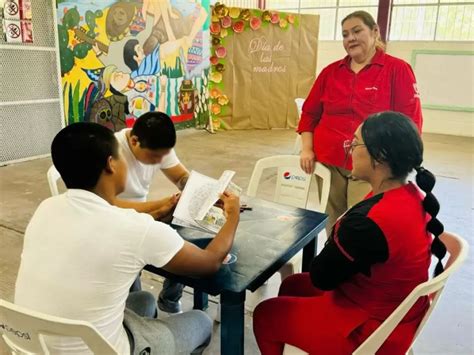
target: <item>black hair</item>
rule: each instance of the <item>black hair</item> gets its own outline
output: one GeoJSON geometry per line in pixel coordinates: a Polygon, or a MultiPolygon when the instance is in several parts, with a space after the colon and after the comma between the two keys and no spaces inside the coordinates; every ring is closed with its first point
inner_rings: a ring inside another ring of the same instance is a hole
{"type": "Polygon", "coordinates": [[[137,53],[136,54],[135,48],[139,43],[139,41],[135,39],[129,39],[125,44],[123,50],[123,55],[124,63],[129,67],[132,72],[138,69],[139,67],[137,62],[134,57],[137,53]]]}
{"type": "Polygon", "coordinates": [[[91,190],[96,186],[101,174],[106,167],[110,156],[118,159],[118,143],[112,131],[103,126],[96,123],[86,122],[81,122],[69,125],[60,131],[53,140],[51,147],[51,152],[53,163],[68,189],[78,189],[91,190]]]}
{"type": "Polygon", "coordinates": [[[173,123],[171,119],[167,114],[160,112],[148,112],[139,117],[134,124],[131,134],[137,136],[141,148],[147,148],[152,150],[161,149],[170,149],[174,147],[176,143],[176,131],[173,123]]]}
{"type": "Polygon", "coordinates": [[[423,201],[424,210],[432,217],[427,225],[427,229],[434,237],[431,247],[431,253],[439,259],[435,269],[435,277],[444,271],[442,260],[446,254],[446,247],[438,237],[445,231],[443,225],[436,217],[440,209],[439,203],[432,191],[436,181],[435,176],[429,171],[422,167],[423,157],[423,143],[416,127],[412,120],[402,113],[388,111],[370,115],[362,124],[361,132],[364,143],[371,157],[375,161],[388,164],[391,170],[392,179],[405,180],[410,172],[416,169],[416,183],[426,195],[423,201]]]}

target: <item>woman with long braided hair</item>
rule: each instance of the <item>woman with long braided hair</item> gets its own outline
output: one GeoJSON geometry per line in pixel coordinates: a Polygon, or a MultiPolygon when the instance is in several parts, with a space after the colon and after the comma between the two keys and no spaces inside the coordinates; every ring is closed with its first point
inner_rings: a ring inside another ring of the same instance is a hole
{"type": "MultiPolygon", "coordinates": [[[[353,164],[352,175],[371,184],[372,191],[365,200],[352,207],[338,219],[324,248],[313,261],[310,272],[291,276],[283,281],[278,297],[262,302],[254,311],[254,330],[259,347],[263,355],[282,354],[284,344],[291,344],[311,354],[351,354],[400,304],[416,286],[428,280],[432,253],[438,259],[435,276],[443,271],[442,260],[446,253],[446,248],[439,238],[444,228],[437,218],[440,206],[432,191],[435,184],[435,176],[423,167],[423,144],[416,127],[408,117],[401,113],[388,111],[369,116],[358,128],[352,141],[345,141],[344,146],[347,153],[351,153],[353,164]],[[416,184],[407,181],[408,175],[416,170],[416,184]]],[[[404,354],[408,349],[418,326],[428,307],[429,299],[425,297],[419,299],[376,354],[404,354]]]]}

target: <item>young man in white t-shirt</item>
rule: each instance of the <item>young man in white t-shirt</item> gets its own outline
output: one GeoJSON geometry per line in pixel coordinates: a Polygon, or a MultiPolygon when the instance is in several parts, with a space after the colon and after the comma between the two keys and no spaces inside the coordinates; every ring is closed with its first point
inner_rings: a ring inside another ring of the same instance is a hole
{"type": "MultiPolygon", "coordinates": [[[[156,173],[161,170],[168,179],[177,186],[179,190],[183,189],[189,176],[189,172],[180,162],[173,148],[176,143],[176,133],[174,125],[170,117],[163,112],[148,112],[137,119],[132,129],[124,129],[115,134],[128,165],[128,174],[126,188],[117,198],[114,203],[116,206],[136,209],[137,211],[150,213],[155,218],[162,221],[169,221],[178,199],[177,194],[162,200],[145,202],[148,194],[151,183],[156,173]]],[[[170,313],[181,313],[181,299],[184,286],[182,284],[165,279],[162,290],[158,298],[158,305],[161,310],[170,313]]],[[[142,290],[139,276],[130,291],[142,290]]]]}
{"type": "Polygon", "coordinates": [[[114,201],[115,205],[126,208],[133,208],[139,211],[148,213],[157,219],[163,219],[177,201],[175,196],[163,200],[146,202],[150,186],[155,175],[160,170],[179,190],[183,190],[189,176],[189,172],[179,160],[173,148],[176,143],[176,132],[171,118],[162,112],[149,112],[138,118],[132,129],[123,129],[115,134],[129,167],[126,188],[114,201]],[[163,213],[158,213],[162,207],[168,207],[168,210],[163,208],[163,213]]]}
{"type": "MultiPolygon", "coordinates": [[[[165,353],[198,353],[209,343],[213,323],[204,312],[191,311],[163,320],[153,319],[156,312],[156,302],[150,293],[143,291],[129,293],[129,288],[145,264],[152,264],[175,274],[192,275],[204,275],[216,272],[232,246],[240,212],[238,197],[228,194],[222,196],[227,222],[205,250],[185,241],[170,226],[154,220],[150,215],[113,206],[116,196],[124,190],[127,176],[127,165],[114,134],[105,127],[92,123],[78,123],[65,127],[54,139],[52,145],[52,160],[68,189],[67,193],[49,198],[41,203],[29,223],[25,233],[23,251],[15,291],[15,303],[33,310],[56,316],[91,322],[120,354],[137,354],[149,348],[153,354],[159,351],[165,353]]],[[[86,345],[76,338],[50,337],[46,341],[52,353],[88,353],[86,345]]]]}

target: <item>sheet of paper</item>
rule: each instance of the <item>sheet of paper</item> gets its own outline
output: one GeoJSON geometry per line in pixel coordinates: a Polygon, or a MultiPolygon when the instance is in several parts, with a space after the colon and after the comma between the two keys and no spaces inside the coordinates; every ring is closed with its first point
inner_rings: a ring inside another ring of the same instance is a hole
{"type": "Polygon", "coordinates": [[[196,219],[200,221],[203,220],[206,215],[211,208],[218,200],[220,196],[225,190],[231,181],[236,172],[228,170],[223,172],[223,173],[217,182],[216,188],[211,191],[209,196],[205,203],[201,207],[196,217],[196,219]]]}
{"type": "Polygon", "coordinates": [[[183,227],[196,229],[206,233],[214,233],[213,231],[208,229],[203,226],[202,226],[196,222],[190,223],[187,222],[179,219],[177,218],[173,218],[172,223],[172,224],[183,227]]]}
{"type": "Polygon", "coordinates": [[[227,187],[226,190],[238,196],[241,196],[242,192],[242,188],[239,186],[235,184],[231,181],[227,187]]]}
{"type": "Polygon", "coordinates": [[[193,171],[192,171],[175,210],[173,214],[173,217],[191,224],[198,225],[194,222],[201,208],[206,202],[211,194],[216,191],[218,182],[214,179],[193,171]]]}

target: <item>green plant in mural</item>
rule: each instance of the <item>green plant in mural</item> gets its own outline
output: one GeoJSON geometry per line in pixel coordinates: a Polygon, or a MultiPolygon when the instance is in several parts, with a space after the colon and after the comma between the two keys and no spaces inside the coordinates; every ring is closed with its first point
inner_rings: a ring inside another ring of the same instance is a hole
{"type": "Polygon", "coordinates": [[[103,12],[100,10],[93,12],[88,10],[85,15],[85,21],[88,27],[87,34],[84,29],[79,26],[81,19],[81,17],[76,7],[68,9],[63,18],[62,24],[58,24],[59,47],[60,51],[61,74],[64,75],[68,73],[74,66],[75,58],[82,59],[86,57],[89,50],[92,49],[92,43],[96,35],[94,31],[96,27],[96,18],[103,16],[103,12]],[[74,30],[76,34],[76,38],[81,33],[81,42],[71,45],[70,44],[69,30],[74,30]]]}
{"type": "Polygon", "coordinates": [[[162,70],[162,75],[164,75],[171,79],[176,78],[180,78],[184,76],[183,73],[181,61],[179,57],[176,58],[175,66],[174,68],[170,67],[169,67],[165,64],[162,70]]]}
{"type": "Polygon", "coordinates": [[[208,124],[209,120],[209,104],[208,81],[209,69],[205,69],[202,75],[203,85],[199,89],[198,98],[195,113],[196,126],[199,128],[204,128],[208,124]]]}
{"type": "Polygon", "coordinates": [[[83,121],[84,119],[84,103],[85,99],[86,91],[80,92],[80,81],[78,81],[74,87],[70,84],[66,84],[64,88],[64,92],[67,92],[68,97],[67,118],[67,124],[70,124],[83,121]]]}

